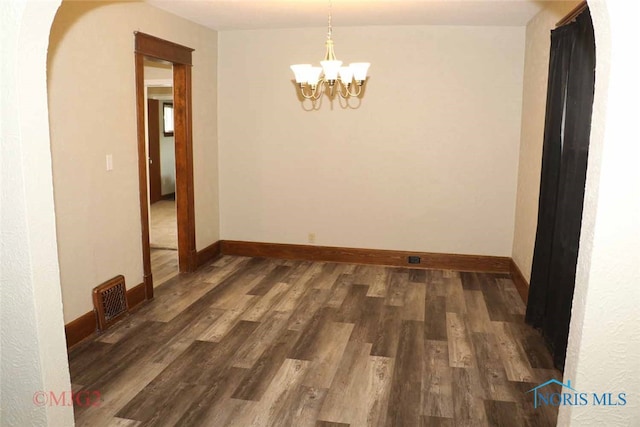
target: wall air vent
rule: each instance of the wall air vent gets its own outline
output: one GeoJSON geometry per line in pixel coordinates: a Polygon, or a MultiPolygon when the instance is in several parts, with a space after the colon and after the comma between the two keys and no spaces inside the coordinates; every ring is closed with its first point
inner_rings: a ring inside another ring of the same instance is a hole
{"type": "Polygon", "coordinates": [[[97,315],[98,323],[98,328],[101,332],[105,330],[117,321],[117,320],[128,312],[128,305],[126,295],[125,277],[121,275],[118,275],[93,289],[93,297],[94,307],[97,315]]]}

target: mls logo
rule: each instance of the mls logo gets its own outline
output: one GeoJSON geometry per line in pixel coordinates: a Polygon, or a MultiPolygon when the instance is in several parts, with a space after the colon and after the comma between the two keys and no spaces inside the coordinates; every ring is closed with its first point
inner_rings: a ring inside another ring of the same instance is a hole
{"type": "Polygon", "coordinates": [[[550,380],[535,387],[525,393],[533,393],[534,397],[534,409],[543,406],[585,406],[589,405],[598,406],[625,406],[627,402],[626,397],[626,393],[590,393],[580,392],[571,386],[571,381],[568,379],[566,384],[554,379],[550,380]],[[562,388],[560,393],[544,391],[543,389],[553,384],[559,385],[562,388]]]}

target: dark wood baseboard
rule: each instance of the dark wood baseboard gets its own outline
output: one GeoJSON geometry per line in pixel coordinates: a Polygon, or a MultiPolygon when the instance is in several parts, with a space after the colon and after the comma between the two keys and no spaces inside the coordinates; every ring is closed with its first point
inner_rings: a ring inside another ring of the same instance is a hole
{"type": "Polygon", "coordinates": [[[187,264],[188,264],[188,269],[185,271],[179,271],[182,272],[195,272],[199,266],[198,263],[198,252],[195,248],[189,252],[189,256],[187,264]]]}
{"type": "Polygon", "coordinates": [[[148,272],[150,273],[144,275],[143,278],[143,282],[145,295],[145,299],[149,299],[147,300],[153,299],[154,295],[153,278],[152,272],[148,272]]]}
{"type": "Polygon", "coordinates": [[[213,260],[217,258],[221,255],[221,241],[216,241],[216,242],[197,252],[196,259],[196,264],[197,268],[198,268],[213,260]]]}
{"type": "MultiPolygon", "coordinates": [[[[72,347],[88,337],[93,335],[97,330],[97,321],[95,311],[91,310],[78,318],[65,325],[65,332],[68,349],[72,347]]],[[[146,300],[144,282],[132,288],[127,290],[126,296],[129,308],[129,311],[136,308],[146,300]]]]}
{"type": "Polygon", "coordinates": [[[510,269],[510,257],[432,253],[386,250],[334,247],[267,243],[235,241],[223,240],[221,244],[221,252],[225,255],[234,255],[301,260],[396,266],[424,269],[447,269],[460,271],[493,272],[508,273],[510,269]],[[411,264],[407,261],[409,256],[419,256],[422,261],[418,264],[411,264]]]}
{"type": "Polygon", "coordinates": [[[94,310],[88,312],[76,319],[65,325],[65,332],[67,344],[67,348],[69,348],[95,333],[97,329],[97,319],[94,310]]]}
{"type": "Polygon", "coordinates": [[[127,300],[130,311],[135,308],[143,302],[144,302],[146,298],[145,289],[145,285],[146,284],[142,283],[132,288],[127,291],[127,300]]]}
{"type": "Polygon", "coordinates": [[[528,300],[529,284],[523,275],[521,271],[512,258],[510,264],[510,273],[513,281],[523,301],[526,305],[528,300]]]}

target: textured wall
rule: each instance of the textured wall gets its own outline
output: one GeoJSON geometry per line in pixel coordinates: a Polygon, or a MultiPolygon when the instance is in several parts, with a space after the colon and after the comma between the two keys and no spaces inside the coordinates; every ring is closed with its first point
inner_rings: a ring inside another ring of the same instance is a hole
{"type": "Polygon", "coordinates": [[[524,27],[475,27],[411,26],[389,27],[336,28],[334,34],[337,57],[346,61],[369,60],[372,64],[366,93],[358,109],[342,109],[339,100],[324,99],[319,111],[304,111],[297,97],[289,64],[320,61],[323,51],[324,29],[244,31],[220,32],[219,101],[221,210],[221,235],[227,239],[306,244],[309,231],[315,233],[319,245],[510,256],[512,246],[520,123],[524,48],[524,27]]]}
{"type": "Polygon", "coordinates": [[[640,193],[640,130],[638,126],[640,90],[640,57],[637,18],[640,14],[640,6],[637,2],[609,1],[590,1],[596,36],[596,83],[585,202],[568,350],[564,374],[579,391],[605,393],[627,393],[628,405],[621,407],[561,407],[558,424],[584,427],[597,426],[640,426],[640,327],[640,311],[637,306],[640,299],[640,193]]]}
{"type": "Polygon", "coordinates": [[[142,282],[142,259],[138,179],[133,45],[135,29],[193,48],[193,133],[196,239],[197,248],[202,249],[219,239],[216,105],[217,33],[141,2],[69,2],[63,3],[53,24],[48,64],[51,137],[61,276],[66,323],[92,309],[90,289],[118,274],[124,274],[129,288],[142,282]],[[114,171],[105,171],[105,157],[108,153],[113,155],[114,171]],[[109,93],[108,102],[101,96],[109,93]]]}
{"type": "Polygon", "coordinates": [[[579,2],[572,2],[544,2],[545,8],[528,23],[526,31],[525,65],[524,72],[522,120],[517,190],[515,224],[512,257],[528,281],[530,277],[537,224],[538,202],[545,117],[550,43],[550,31],[561,18],[579,2]]]}
{"type": "Polygon", "coordinates": [[[0,66],[2,99],[0,105],[1,172],[0,215],[0,426],[73,426],[73,408],[66,406],[36,406],[33,402],[34,393],[41,391],[53,391],[57,393],[71,390],[66,353],[57,255],[46,97],[46,54],[50,26],[60,1],[23,1],[0,2],[0,66]]]}

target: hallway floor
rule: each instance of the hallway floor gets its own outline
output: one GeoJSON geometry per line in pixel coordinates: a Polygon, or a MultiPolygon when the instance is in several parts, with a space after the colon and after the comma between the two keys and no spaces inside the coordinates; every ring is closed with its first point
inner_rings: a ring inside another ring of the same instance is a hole
{"type": "Polygon", "coordinates": [[[151,264],[154,288],[159,286],[168,280],[179,274],[178,255],[177,250],[169,249],[159,249],[151,248],[150,252],[151,258],[151,264]]]}
{"type": "Polygon", "coordinates": [[[95,407],[79,406],[74,409],[78,426],[461,426],[555,426],[556,407],[533,408],[533,396],[526,391],[552,378],[561,379],[540,336],[523,322],[524,305],[508,275],[445,271],[225,256],[195,273],[175,276],[156,288],[156,298],[98,337],[83,342],[69,352],[73,391],[98,391],[101,399],[95,407]]]}
{"type": "Polygon", "coordinates": [[[150,205],[150,247],[158,249],[170,249],[177,250],[177,228],[176,205],[175,200],[160,200],[150,205]]]}

